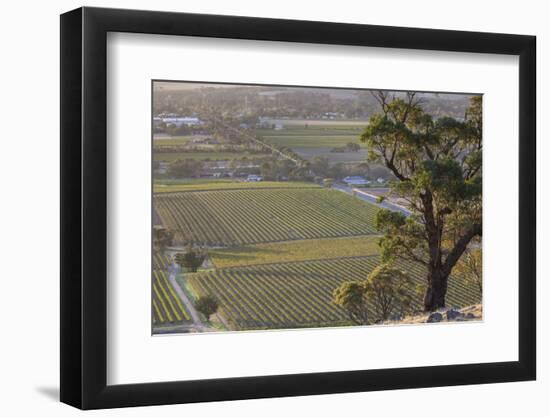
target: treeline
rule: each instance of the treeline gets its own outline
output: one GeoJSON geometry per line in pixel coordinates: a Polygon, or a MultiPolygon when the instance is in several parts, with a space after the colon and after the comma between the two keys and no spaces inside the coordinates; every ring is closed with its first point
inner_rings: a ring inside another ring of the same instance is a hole
{"type": "Polygon", "coordinates": [[[315,177],[330,178],[338,180],[342,179],[348,176],[360,176],[374,180],[381,178],[385,180],[392,179],[393,177],[390,171],[385,167],[379,164],[366,163],[352,164],[340,163],[330,164],[328,159],[325,157],[315,157],[309,162],[308,167],[312,172],[315,177]]]}
{"type": "Polygon", "coordinates": [[[170,136],[184,136],[205,133],[203,132],[209,128],[203,125],[189,125],[183,124],[179,126],[171,123],[166,123],[162,122],[153,127],[153,133],[164,133],[170,136]]]}
{"type": "MultiPolygon", "coordinates": [[[[337,119],[341,118],[358,119],[367,118],[380,111],[379,103],[369,90],[343,90],[249,86],[227,88],[206,88],[182,90],[169,90],[155,91],[153,99],[154,114],[159,114],[164,112],[185,115],[198,114],[212,112],[224,115],[224,118],[231,118],[240,123],[255,124],[260,116],[276,118],[282,117],[295,118],[324,118],[328,114],[337,119]]],[[[421,104],[425,111],[437,118],[447,116],[462,118],[468,105],[468,96],[442,95],[427,93],[417,95],[423,99],[421,104]]],[[[396,92],[392,97],[399,98],[406,93],[396,92]]]]}
{"type": "Polygon", "coordinates": [[[267,154],[267,150],[250,147],[244,147],[240,145],[216,145],[207,147],[199,145],[157,145],[153,147],[155,153],[184,153],[182,152],[191,153],[217,153],[221,152],[230,153],[242,153],[246,152],[248,154],[267,154]]]}
{"type": "Polygon", "coordinates": [[[352,142],[350,142],[345,145],[339,147],[335,147],[331,149],[331,152],[336,153],[357,152],[359,152],[361,148],[359,144],[352,142]]]}

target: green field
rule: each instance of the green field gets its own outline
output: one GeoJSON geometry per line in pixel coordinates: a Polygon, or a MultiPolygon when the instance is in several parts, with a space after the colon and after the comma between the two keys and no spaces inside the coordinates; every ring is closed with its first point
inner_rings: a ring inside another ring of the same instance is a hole
{"type": "Polygon", "coordinates": [[[282,182],[272,181],[250,182],[227,180],[222,179],[218,180],[190,180],[186,182],[161,182],[153,184],[153,189],[154,193],[171,193],[178,192],[201,191],[213,191],[257,189],[292,188],[319,188],[319,186],[313,183],[303,182],[282,182]]]}
{"type": "Polygon", "coordinates": [[[210,251],[210,258],[215,268],[222,268],[273,263],[293,262],[298,261],[375,255],[379,254],[378,236],[361,236],[357,237],[350,237],[326,239],[319,239],[301,240],[277,243],[270,243],[244,246],[235,248],[218,249],[210,251]]]}
{"type": "MultiPolygon", "coordinates": [[[[380,262],[378,256],[360,257],[285,263],[221,269],[216,271],[192,274],[187,279],[189,289],[198,296],[213,295],[220,303],[220,313],[234,330],[268,329],[352,325],[344,311],[331,303],[332,293],[344,280],[364,280],[367,276],[380,262]]],[[[479,303],[482,298],[473,286],[465,286],[462,280],[450,278],[446,304],[458,307],[479,303]]],[[[421,284],[425,282],[425,271],[416,264],[402,262],[397,266],[411,275],[415,283],[421,284]]],[[[416,296],[416,308],[421,309],[420,297],[416,296]]],[[[371,317],[375,314],[371,306],[371,317]]]]}
{"type": "Polygon", "coordinates": [[[291,148],[332,148],[345,146],[346,144],[351,142],[356,143],[363,147],[365,146],[359,141],[357,136],[330,136],[328,135],[324,136],[302,135],[303,136],[295,135],[285,135],[281,136],[264,136],[262,137],[272,143],[291,148]]]}
{"type": "Polygon", "coordinates": [[[217,179],[207,178],[180,179],[174,178],[164,178],[160,179],[155,177],[154,181],[154,185],[176,185],[180,184],[189,185],[194,184],[192,185],[215,183],[225,183],[236,182],[236,180],[228,178],[221,178],[217,179]]]}
{"type": "Polygon", "coordinates": [[[257,130],[257,133],[267,142],[286,147],[291,149],[303,159],[307,160],[311,160],[315,157],[320,157],[327,158],[330,163],[358,163],[363,162],[367,159],[366,150],[366,145],[360,141],[360,137],[365,125],[357,124],[347,124],[343,123],[335,125],[324,123],[317,125],[310,125],[305,129],[303,124],[285,124],[285,128],[280,130],[270,129],[263,129],[257,130]],[[358,152],[331,152],[335,148],[341,148],[349,143],[353,143],[358,144],[362,149],[358,152]]]}
{"type": "Polygon", "coordinates": [[[176,241],[213,246],[231,246],[303,239],[312,239],[373,234],[376,233],[374,222],[378,207],[333,189],[313,188],[307,189],[295,188],[282,189],[227,190],[223,191],[202,191],[168,194],[155,194],[154,199],[154,207],[164,226],[176,232],[176,241]]]}
{"type": "Polygon", "coordinates": [[[350,120],[341,120],[319,119],[315,120],[309,119],[271,119],[268,123],[277,124],[282,124],[285,128],[296,127],[303,127],[306,125],[308,125],[310,129],[311,127],[340,128],[351,128],[366,126],[369,120],[358,120],[354,119],[350,120]]]}
{"type": "Polygon", "coordinates": [[[344,124],[338,125],[314,125],[304,129],[304,125],[294,124],[287,124],[284,129],[279,130],[269,129],[258,129],[256,133],[269,142],[284,146],[291,148],[333,148],[343,146],[351,142],[362,145],[359,138],[364,126],[356,125],[348,125],[344,124]]]}
{"type": "Polygon", "coordinates": [[[264,156],[268,154],[255,154],[247,152],[234,152],[215,151],[211,152],[153,152],[153,161],[171,162],[179,159],[182,160],[186,159],[205,160],[217,160],[215,161],[239,159],[243,157],[252,158],[264,156]]]}
{"type": "Polygon", "coordinates": [[[167,138],[154,138],[153,141],[153,145],[156,146],[171,146],[182,145],[186,144],[195,138],[194,136],[189,135],[187,136],[175,136],[167,138]]]}
{"type": "Polygon", "coordinates": [[[168,280],[164,271],[155,271],[153,273],[153,298],[152,302],[153,306],[153,323],[157,325],[178,324],[186,323],[190,321],[190,317],[174,289],[168,280]]]}
{"type": "Polygon", "coordinates": [[[313,127],[305,128],[302,126],[289,126],[281,130],[269,129],[257,129],[256,133],[262,136],[272,136],[276,137],[293,136],[319,136],[317,137],[326,136],[353,136],[357,138],[363,130],[363,127],[356,126],[332,127],[313,127]]]}

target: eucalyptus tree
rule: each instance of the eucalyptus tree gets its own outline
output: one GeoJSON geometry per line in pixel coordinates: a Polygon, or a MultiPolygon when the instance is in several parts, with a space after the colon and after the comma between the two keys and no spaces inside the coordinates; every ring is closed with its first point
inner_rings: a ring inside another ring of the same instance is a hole
{"type": "Polygon", "coordinates": [[[482,236],[482,101],[480,96],[473,96],[462,120],[446,117],[434,118],[423,110],[421,98],[415,93],[407,93],[397,96],[382,91],[374,94],[382,110],[370,118],[360,139],[367,144],[369,161],[381,163],[389,169],[395,178],[390,190],[408,202],[412,215],[407,217],[400,213],[381,210],[377,217],[377,227],[384,235],[380,242],[383,262],[399,257],[422,264],[427,268],[426,289],[423,302],[425,311],[432,311],[445,306],[445,298],[451,272],[473,239],[482,236]]]}
{"type": "Polygon", "coordinates": [[[369,319],[367,301],[365,295],[365,286],[363,282],[350,281],[346,281],[333,291],[332,303],[344,309],[347,314],[349,319],[356,324],[363,325],[369,324],[369,319]]]}
{"type": "Polygon", "coordinates": [[[392,313],[397,312],[403,315],[409,311],[412,303],[413,283],[408,274],[403,271],[388,264],[381,264],[370,273],[364,284],[366,299],[371,302],[380,321],[388,320],[392,313]]]}

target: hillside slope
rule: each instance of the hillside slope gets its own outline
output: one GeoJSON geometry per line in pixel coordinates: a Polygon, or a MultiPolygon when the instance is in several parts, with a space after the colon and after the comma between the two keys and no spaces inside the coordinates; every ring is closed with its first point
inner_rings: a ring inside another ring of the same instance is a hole
{"type": "Polygon", "coordinates": [[[450,322],[473,321],[477,321],[482,320],[482,304],[475,304],[459,309],[440,309],[436,312],[419,314],[420,315],[408,316],[398,320],[389,320],[383,323],[385,324],[412,324],[427,323],[450,322]]]}

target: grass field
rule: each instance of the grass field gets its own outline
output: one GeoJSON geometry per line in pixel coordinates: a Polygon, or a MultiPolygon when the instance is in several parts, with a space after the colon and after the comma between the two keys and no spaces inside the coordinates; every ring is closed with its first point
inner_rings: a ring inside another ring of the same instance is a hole
{"type": "Polygon", "coordinates": [[[379,253],[378,236],[360,236],[358,237],[351,237],[327,239],[316,239],[251,245],[234,248],[219,249],[210,251],[210,258],[216,268],[222,268],[273,263],[279,263],[312,260],[375,255],[379,253]]]}
{"type": "Polygon", "coordinates": [[[376,233],[374,222],[378,207],[335,190],[319,188],[293,189],[281,189],[230,190],[222,191],[203,191],[168,194],[155,194],[154,199],[154,207],[164,226],[176,232],[176,240],[182,242],[191,242],[212,246],[231,246],[282,241],[363,235],[376,233]]]}
{"type": "MultiPolygon", "coordinates": [[[[190,275],[187,280],[190,290],[199,296],[211,295],[217,298],[220,304],[220,312],[235,330],[290,328],[351,325],[343,310],[331,303],[332,291],[345,280],[364,280],[367,276],[379,263],[378,255],[362,257],[296,262],[221,269],[213,272],[207,272],[190,275]]],[[[450,278],[446,304],[458,307],[479,303],[481,298],[479,292],[472,286],[465,286],[462,280],[450,278]]],[[[416,264],[402,262],[397,266],[408,272],[417,284],[425,283],[425,271],[416,264]]],[[[416,296],[415,308],[420,309],[420,297],[416,296]]],[[[371,306],[371,317],[375,314],[371,306]]]]}
{"type": "Polygon", "coordinates": [[[319,188],[319,186],[313,183],[303,182],[281,182],[273,181],[251,182],[228,180],[199,180],[190,180],[186,182],[173,182],[155,183],[153,186],[154,193],[171,193],[178,192],[201,191],[213,191],[257,189],[272,189],[279,188],[283,189],[294,188],[319,188]]]}

